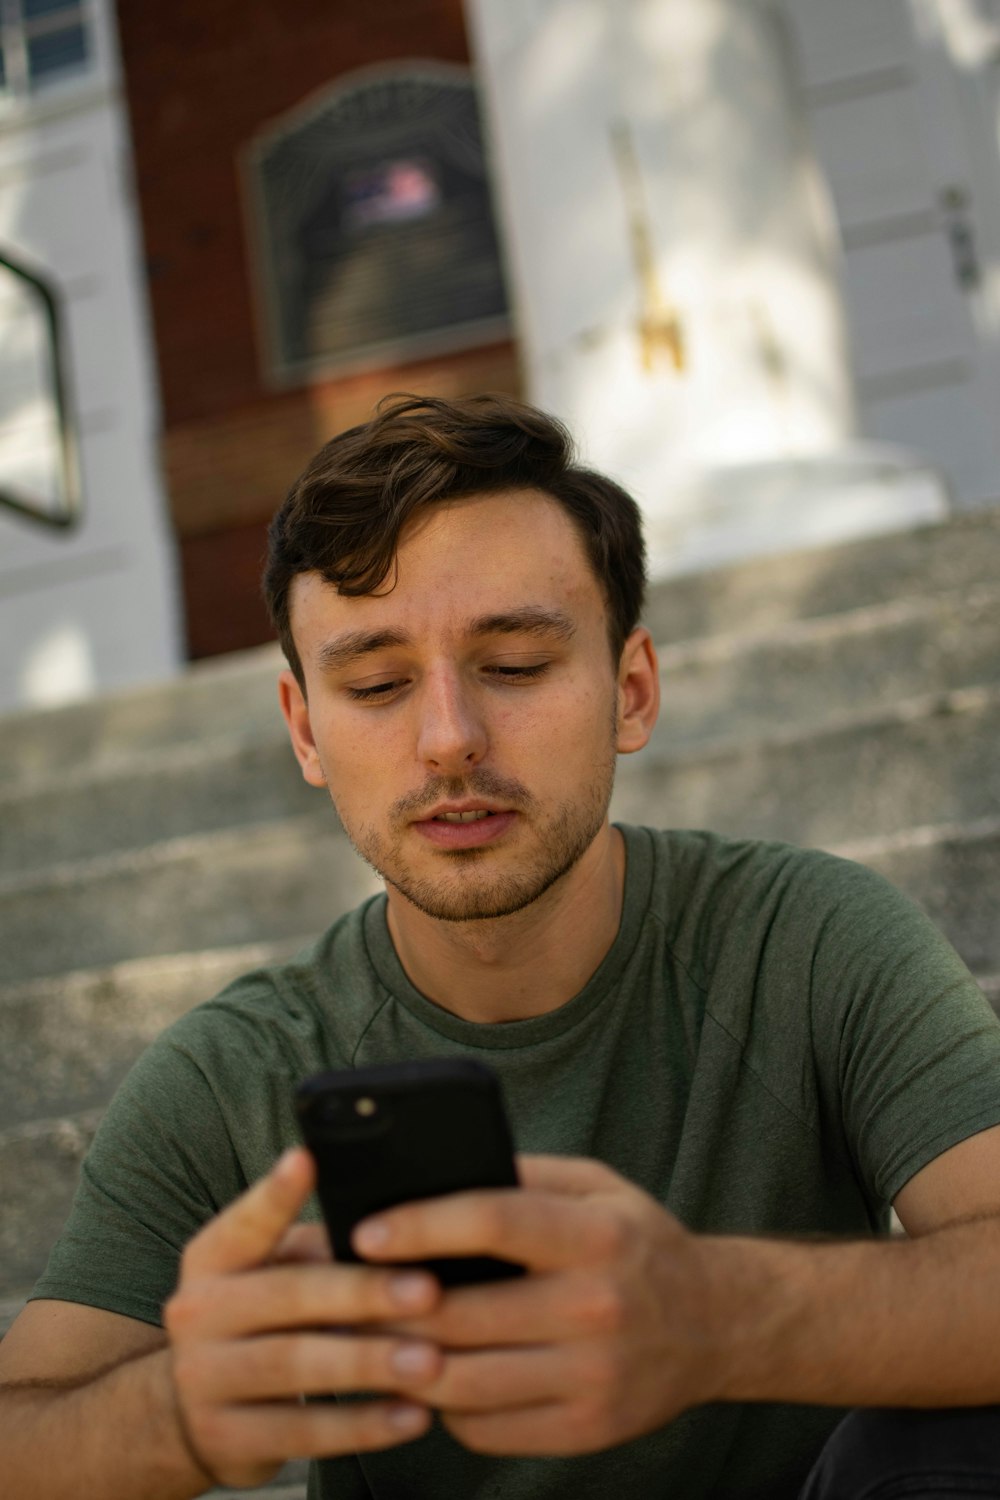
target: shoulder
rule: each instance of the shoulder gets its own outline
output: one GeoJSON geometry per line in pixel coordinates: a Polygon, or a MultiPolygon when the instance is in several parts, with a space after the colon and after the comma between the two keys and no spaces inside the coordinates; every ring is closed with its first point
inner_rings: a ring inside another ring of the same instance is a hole
{"type": "Polygon", "coordinates": [[[216,1063],[228,1070],[242,1066],[248,1058],[280,1068],[284,1061],[294,1070],[314,1062],[321,1067],[347,1066],[382,997],[379,980],[368,957],[365,939],[365,918],[372,904],[384,898],[376,897],[337,920],[320,939],[282,961],[266,964],[240,975],[216,995],[185,1014],[161,1035],[160,1049],[191,1057],[204,1065],[216,1063]]]}
{"type": "Polygon", "coordinates": [[[623,828],[629,850],[645,845],[652,863],[649,909],[666,923],[674,939],[691,941],[695,932],[713,928],[726,929],[735,921],[741,924],[772,920],[778,911],[794,912],[801,920],[820,920],[846,902],[859,900],[893,904],[907,900],[872,870],[839,856],[782,842],[728,837],[708,830],[623,828]]]}
{"type": "Polygon", "coordinates": [[[340,919],[319,941],[286,960],[247,972],[163,1031],[138,1059],[118,1090],[104,1118],[87,1163],[93,1178],[116,1178],[126,1157],[159,1162],[165,1174],[206,1183],[194,1196],[216,1205],[226,1201],[269,1166],[278,1150],[298,1138],[292,1103],[296,1086],[311,1073],[348,1066],[379,994],[373,973],[363,960],[364,906],[340,919]]]}
{"type": "MultiPolygon", "coordinates": [[[[336,922],[321,939],[287,959],[249,971],[166,1028],[140,1056],[120,1086],[97,1140],[153,1136],[174,1141],[234,1138],[248,1144],[258,1140],[265,1167],[274,1144],[295,1129],[290,1104],[296,1085],[312,1073],[351,1066],[356,1049],[384,995],[365,952],[363,928],[367,903],[336,922]]],[[[252,1176],[256,1168],[256,1151],[246,1161],[252,1176]]]]}
{"type": "Polygon", "coordinates": [[[967,973],[951,946],[913,902],[872,869],[830,853],[777,842],[729,838],[706,830],[624,830],[629,848],[645,844],[652,867],[647,918],[661,926],[670,949],[727,1016],[767,997],[802,1003],[804,996],[829,996],[839,1002],[869,991],[872,982],[904,967],[943,980],[967,973]]]}

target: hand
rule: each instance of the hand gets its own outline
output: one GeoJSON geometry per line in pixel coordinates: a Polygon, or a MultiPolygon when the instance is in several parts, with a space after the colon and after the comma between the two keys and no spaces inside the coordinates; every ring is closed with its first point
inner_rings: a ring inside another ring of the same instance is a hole
{"type": "Polygon", "coordinates": [[[314,1184],[314,1167],[307,1151],[294,1150],[191,1240],[182,1258],[178,1289],[165,1308],[180,1433],[190,1456],[213,1484],[244,1486],[263,1483],[290,1457],[315,1457],[387,1447],[417,1437],[429,1427],[430,1413],[418,1392],[443,1367],[440,1352],[423,1338],[393,1335],[380,1326],[432,1310],[441,1295],[436,1280],[425,1273],[332,1264],[322,1226],[293,1225],[314,1184]],[[416,1399],[304,1404],[303,1396],[359,1391],[396,1392],[416,1399]]]}
{"type": "Polygon", "coordinates": [[[440,1410],[446,1426],[466,1447],[489,1454],[558,1456],[595,1451],[651,1431],[688,1407],[712,1399],[708,1276],[700,1242],[649,1196],[598,1162],[556,1157],[525,1157],[520,1160],[521,1189],[463,1194],[407,1205],[370,1219],[355,1232],[355,1247],[368,1258],[408,1260],[443,1254],[495,1254],[526,1265],[529,1274],[522,1279],[448,1291],[435,1310],[402,1326],[444,1347],[444,1368],[422,1388],[422,1398],[440,1410]]]}

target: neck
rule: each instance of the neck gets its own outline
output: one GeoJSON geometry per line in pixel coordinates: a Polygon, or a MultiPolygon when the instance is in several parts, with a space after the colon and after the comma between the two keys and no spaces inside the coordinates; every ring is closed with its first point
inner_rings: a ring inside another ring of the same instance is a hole
{"type": "Polygon", "coordinates": [[[452,924],[425,915],[390,885],[388,892],[388,926],[396,951],[409,980],[435,1003],[465,1020],[493,1023],[530,1018],[559,1008],[584,986],[611,948],[619,928],[624,890],[625,853],[622,835],[606,823],[581,860],[538,900],[525,909],[504,918],[452,924]]]}

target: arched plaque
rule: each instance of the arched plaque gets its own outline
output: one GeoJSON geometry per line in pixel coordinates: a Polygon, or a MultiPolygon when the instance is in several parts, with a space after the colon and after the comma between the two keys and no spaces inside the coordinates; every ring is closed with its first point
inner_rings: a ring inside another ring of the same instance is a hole
{"type": "Polygon", "coordinates": [[[250,166],[271,369],[277,377],[294,378],[333,364],[374,362],[469,346],[503,336],[508,327],[506,292],[492,210],[475,87],[467,70],[428,64],[359,74],[339,84],[317,104],[278,125],[256,143],[250,166]]]}

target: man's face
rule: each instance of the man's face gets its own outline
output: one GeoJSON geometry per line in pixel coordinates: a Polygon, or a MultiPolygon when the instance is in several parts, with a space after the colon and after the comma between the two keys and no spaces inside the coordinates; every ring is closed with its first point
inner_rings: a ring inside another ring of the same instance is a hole
{"type": "Polygon", "coordinates": [[[306,676],[307,705],[288,673],[283,678],[283,700],[306,779],[327,786],[346,832],[359,853],[414,906],[438,920],[463,921],[503,916],[528,906],[578,863],[605,822],[612,786],[618,734],[618,682],[608,646],[607,608],[574,525],[555,501],[536,492],[512,492],[436,505],[417,515],[401,535],[396,586],[374,596],[344,597],[317,573],[298,575],[291,592],[291,625],[306,676]]]}

